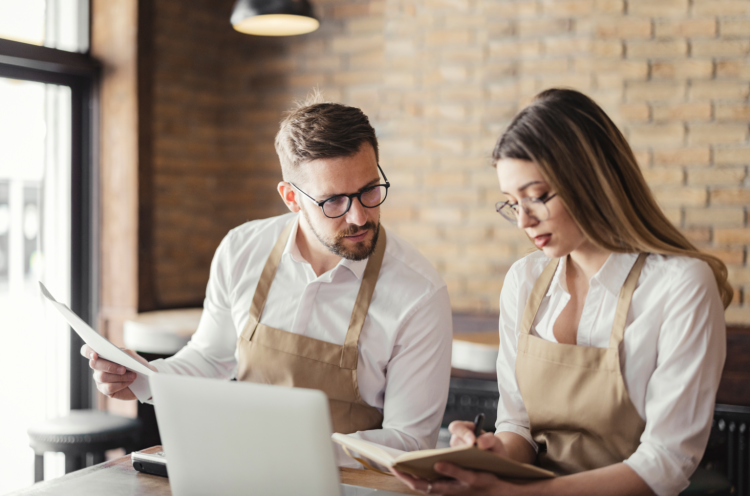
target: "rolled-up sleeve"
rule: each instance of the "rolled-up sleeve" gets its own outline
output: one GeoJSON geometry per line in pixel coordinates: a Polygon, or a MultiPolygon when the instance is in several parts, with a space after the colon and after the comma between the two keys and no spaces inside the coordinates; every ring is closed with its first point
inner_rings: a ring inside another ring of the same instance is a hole
{"type": "Polygon", "coordinates": [[[528,415],[519,388],[515,371],[518,341],[517,324],[517,314],[519,307],[519,286],[515,269],[519,266],[514,265],[506,276],[501,293],[499,326],[500,344],[497,365],[497,373],[499,394],[496,426],[496,432],[513,432],[525,438],[537,452],[539,446],[533,441],[530,432],[528,415]]]}
{"type": "MultiPolygon", "coordinates": [[[[385,391],[382,428],[356,432],[349,436],[404,451],[412,451],[435,448],[448,396],[451,366],[452,336],[452,323],[449,296],[446,287],[442,286],[426,299],[402,325],[393,350],[393,354],[387,366],[387,386],[385,391]]],[[[339,465],[344,467],[361,468],[360,464],[344,455],[339,445],[335,445],[339,465]]]]}
{"type": "MultiPolygon", "coordinates": [[[[174,356],[166,359],[160,359],[150,362],[159,372],[213,378],[231,378],[235,372],[237,364],[235,353],[237,336],[231,314],[230,296],[231,286],[231,272],[232,262],[229,255],[232,233],[230,232],[220,244],[212,261],[203,312],[197,329],[188,344],[174,356]]],[[[147,402],[152,397],[147,378],[140,375],[130,388],[141,402],[147,402]]]]}
{"type": "Polygon", "coordinates": [[[689,485],[689,479],[702,458],[710,432],[716,396],[726,353],[724,309],[718,293],[714,276],[707,264],[696,260],[683,273],[665,274],[674,280],[663,309],[663,318],[658,341],[658,355],[656,367],[648,383],[646,394],[646,425],[639,447],[633,455],[625,461],[651,488],[659,496],[676,495],[689,485]]]}

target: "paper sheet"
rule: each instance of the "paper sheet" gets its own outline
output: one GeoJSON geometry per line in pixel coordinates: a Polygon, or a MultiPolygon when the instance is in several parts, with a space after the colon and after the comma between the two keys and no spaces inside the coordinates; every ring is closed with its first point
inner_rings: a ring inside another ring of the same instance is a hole
{"type": "Polygon", "coordinates": [[[93,329],[64,304],[56,301],[43,284],[39,282],[42,293],[62,315],[69,324],[84,341],[101,357],[123,366],[132,371],[148,376],[154,375],[154,371],[139,362],[116,346],[93,329]]]}

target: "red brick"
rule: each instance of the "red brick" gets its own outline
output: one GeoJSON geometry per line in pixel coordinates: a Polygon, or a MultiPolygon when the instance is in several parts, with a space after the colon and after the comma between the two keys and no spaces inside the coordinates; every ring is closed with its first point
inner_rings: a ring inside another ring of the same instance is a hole
{"type": "Polygon", "coordinates": [[[716,34],[717,24],[715,19],[707,18],[709,19],[700,19],[660,20],[656,21],[655,26],[655,35],[659,38],[684,37],[713,36],[716,34]]]}
{"type": "Polygon", "coordinates": [[[631,15],[654,17],[663,17],[684,16],[688,10],[688,0],[629,0],[628,5],[628,13],[631,15]]]}
{"type": "Polygon", "coordinates": [[[665,150],[658,150],[654,151],[654,165],[661,165],[678,166],[689,165],[701,165],[705,166],[709,165],[710,159],[710,151],[708,147],[702,147],[700,148],[679,149],[665,150]]]}
{"type": "Polygon", "coordinates": [[[700,78],[710,78],[713,73],[713,60],[706,60],[687,59],[683,60],[678,60],[656,61],[652,63],[652,77],[655,79],[677,79],[700,78]]]}
{"type": "Polygon", "coordinates": [[[606,18],[597,22],[595,26],[595,34],[600,37],[605,38],[626,38],[630,39],[637,38],[650,38],[652,33],[652,23],[650,19],[646,18],[638,18],[623,17],[619,18],[606,18]]]}
{"type": "Polygon", "coordinates": [[[719,40],[695,40],[691,41],[691,55],[695,57],[717,57],[740,56],[746,56],[750,51],[750,40],[717,39],[719,40]]]}
{"type": "Polygon", "coordinates": [[[688,140],[692,144],[709,144],[732,143],[741,143],[747,140],[748,126],[745,124],[717,124],[713,123],[701,124],[689,124],[688,140]]]}
{"type": "Polygon", "coordinates": [[[718,228],[714,230],[714,242],[719,245],[726,245],[739,244],[750,245],[750,228],[730,228],[728,229],[718,228]]]}
{"type": "Polygon", "coordinates": [[[744,81],[730,81],[715,80],[711,81],[693,81],[690,88],[689,95],[691,100],[732,100],[745,101],[750,95],[750,82],[744,81]]]}
{"type": "Polygon", "coordinates": [[[716,207],[708,208],[702,207],[698,208],[690,207],[685,209],[685,225],[690,226],[720,226],[724,227],[731,226],[742,226],[744,223],[744,210],[740,207],[716,207]]]}
{"type": "Polygon", "coordinates": [[[750,189],[746,188],[729,188],[725,189],[715,189],[711,191],[710,196],[712,205],[750,205],[750,189]]]}
{"type": "Polygon", "coordinates": [[[671,168],[647,168],[642,170],[643,175],[650,186],[658,186],[669,185],[678,186],[684,184],[684,173],[681,169],[671,168]]]}
{"type": "Polygon", "coordinates": [[[671,206],[701,206],[706,204],[707,194],[705,188],[694,188],[683,187],[677,188],[654,189],[653,194],[660,205],[668,207],[671,206]]]}
{"type": "Polygon", "coordinates": [[[454,30],[440,30],[428,31],[425,36],[425,44],[429,47],[433,47],[449,45],[464,45],[468,44],[471,38],[470,30],[460,29],[454,30]]]}
{"type": "Polygon", "coordinates": [[[668,58],[677,58],[686,56],[688,52],[688,45],[686,40],[680,39],[674,40],[660,40],[638,41],[626,41],[626,56],[629,58],[645,58],[649,59],[668,58]]]}
{"type": "Polygon", "coordinates": [[[359,4],[343,4],[334,6],[333,11],[333,17],[337,19],[366,16],[366,15],[370,14],[370,6],[366,3],[361,3],[359,4]]]}
{"type": "Polygon", "coordinates": [[[650,117],[650,109],[648,105],[643,103],[634,103],[632,104],[623,104],[619,106],[619,111],[623,118],[629,121],[648,121],[650,117]]]}
{"type": "Polygon", "coordinates": [[[711,230],[708,228],[686,228],[680,229],[681,233],[692,243],[697,244],[708,243],[711,239],[711,230]]]}
{"type": "Polygon", "coordinates": [[[652,106],[653,118],[656,121],[683,120],[683,121],[698,120],[707,120],[711,118],[711,103],[678,103],[680,104],[658,105],[652,106]]]}
{"type": "Polygon", "coordinates": [[[517,34],[522,37],[541,36],[552,36],[562,34],[570,31],[571,25],[569,19],[542,18],[544,19],[531,19],[519,20],[517,23],[517,34]]]}
{"type": "Polygon", "coordinates": [[[679,144],[683,143],[685,132],[684,125],[677,123],[671,123],[669,124],[657,124],[633,125],[629,127],[628,139],[631,145],[638,147],[643,146],[654,146],[661,147],[679,144]]]}
{"type": "Polygon", "coordinates": [[[718,165],[746,165],[750,164],[750,148],[746,147],[740,148],[716,148],[714,151],[714,162],[718,165]]]}
{"type": "Polygon", "coordinates": [[[716,107],[716,120],[727,120],[750,121],[750,105],[746,104],[718,104],[716,107]]]}
{"type": "Polygon", "coordinates": [[[738,185],[742,184],[746,176],[746,172],[744,167],[725,167],[723,168],[707,168],[688,170],[687,177],[689,185],[738,185]]]}
{"type": "Polygon", "coordinates": [[[692,11],[694,16],[699,17],[710,16],[746,15],[750,13],[750,4],[745,0],[694,0],[692,11]]]}
{"type": "Polygon", "coordinates": [[[624,12],[624,0],[595,0],[595,11],[602,13],[615,14],[619,14],[624,12]]]}
{"type": "Polygon", "coordinates": [[[625,90],[626,101],[631,102],[656,101],[666,101],[683,100],[686,88],[685,84],[681,82],[657,82],[650,81],[646,82],[628,82],[625,90]]]}
{"type": "Polygon", "coordinates": [[[720,33],[722,37],[734,36],[741,37],[748,37],[750,34],[750,20],[744,19],[724,19],[720,21],[719,26],[720,33]]]}
{"type": "Polygon", "coordinates": [[[701,251],[714,256],[718,258],[728,265],[741,265],[744,260],[744,249],[720,248],[703,248],[701,251]]]}

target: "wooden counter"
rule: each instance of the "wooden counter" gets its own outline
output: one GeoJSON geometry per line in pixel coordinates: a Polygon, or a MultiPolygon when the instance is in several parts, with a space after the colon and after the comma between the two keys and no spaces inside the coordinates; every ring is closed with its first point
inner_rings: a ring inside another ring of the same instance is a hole
{"type": "MultiPolygon", "coordinates": [[[[167,478],[136,472],[132,467],[130,455],[78,471],[53,480],[38,483],[28,488],[6,496],[49,496],[53,495],[68,496],[99,496],[103,495],[120,496],[171,496],[171,490],[167,478]]],[[[341,468],[340,473],[341,482],[346,484],[390,491],[403,494],[414,495],[421,494],[412,491],[393,477],[386,476],[369,471],[341,468]]],[[[143,451],[152,452],[161,450],[160,445],[143,451]]]]}

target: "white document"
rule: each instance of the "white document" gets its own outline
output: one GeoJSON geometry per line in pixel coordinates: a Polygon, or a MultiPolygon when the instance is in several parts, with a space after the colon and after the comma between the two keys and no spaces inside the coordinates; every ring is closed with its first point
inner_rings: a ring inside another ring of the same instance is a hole
{"type": "Polygon", "coordinates": [[[64,304],[56,301],[43,284],[39,282],[42,293],[62,315],[69,324],[76,332],[100,357],[123,366],[132,371],[149,376],[153,375],[155,372],[126,353],[97,332],[93,329],[64,304]]]}

